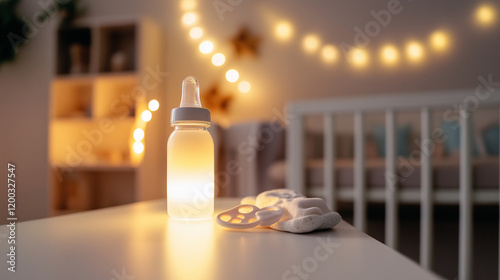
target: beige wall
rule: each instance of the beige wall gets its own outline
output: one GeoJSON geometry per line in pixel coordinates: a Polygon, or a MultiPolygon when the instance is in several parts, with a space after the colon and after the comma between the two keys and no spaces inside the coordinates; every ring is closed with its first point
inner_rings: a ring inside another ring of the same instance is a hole
{"type": "MultiPolygon", "coordinates": [[[[7,204],[7,161],[16,164],[16,199],[17,215],[18,219],[23,220],[45,217],[48,212],[48,166],[47,161],[48,127],[49,83],[53,67],[51,61],[53,56],[54,36],[52,30],[56,24],[52,22],[38,30],[32,39],[21,49],[20,54],[13,63],[4,65],[0,69],[0,95],[2,99],[0,103],[0,156],[3,169],[0,173],[0,179],[2,183],[0,206],[0,225],[5,223],[7,204]]],[[[23,14],[31,17],[39,8],[23,1],[20,8],[23,14]]]]}
{"type": "MultiPolygon", "coordinates": [[[[229,116],[232,122],[273,117],[273,108],[282,109],[287,100],[387,93],[440,89],[471,88],[477,84],[476,76],[491,74],[500,81],[499,24],[490,30],[479,30],[470,20],[475,1],[402,1],[403,11],[393,17],[390,24],[369,43],[368,48],[374,54],[387,41],[401,47],[407,40],[414,38],[426,43],[429,34],[437,28],[448,28],[454,36],[452,51],[443,58],[431,53],[418,68],[405,63],[391,70],[382,67],[376,62],[363,71],[353,70],[342,58],[337,65],[327,66],[315,55],[306,55],[300,48],[300,35],[315,31],[326,42],[337,44],[344,42],[353,44],[355,26],[364,27],[372,18],[370,11],[384,9],[389,1],[302,1],[298,0],[260,1],[244,1],[231,12],[227,12],[221,22],[211,1],[198,1],[202,26],[218,48],[227,54],[228,62],[226,68],[215,68],[210,63],[209,57],[198,53],[196,43],[187,36],[187,30],[180,22],[179,1],[149,0],[143,1],[122,0],[84,1],[87,6],[87,17],[105,17],[117,15],[139,15],[152,17],[163,26],[166,40],[165,49],[166,65],[169,72],[166,89],[168,108],[176,107],[180,99],[180,83],[186,75],[198,76],[203,89],[219,81],[225,91],[237,91],[234,85],[224,82],[224,72],[229,66],[238,69],[242,77],[252,82],[252,92],[246,95],[236,94],[229,116]],[[244,23],[263,39],[258,59],[234,58],[228,40],[244,23]],[[273,38],[271,25],[281,18],[290,20],[296,27],[294,39],[288,43],[280,43],[273,38]]],[[[7,160],[16,163],[18,175],[19,215],[23,220],[46,216],[48,207],[48,187],[47,142],[49,91],[49,82],[54,69],[54,38],[55,22],[39,29],[39,33],[24,47],[14,63],[0,67],[1,116],[0,157],[5,167],[7,160]]],[[[39,8],[36,1],[22,1],[20,13],[30,18],[39,8]]],[[[0,181],[6,182],[6,170],[0,172],[0,181]]],[[[5,209],[5,199],[1,199],[0,209],[5,209]]],[[[4,219],[5,211],[0,211],[1,224],[4,219]]],[[[1,194],[7,194],[4,187],[1,194]]]]}

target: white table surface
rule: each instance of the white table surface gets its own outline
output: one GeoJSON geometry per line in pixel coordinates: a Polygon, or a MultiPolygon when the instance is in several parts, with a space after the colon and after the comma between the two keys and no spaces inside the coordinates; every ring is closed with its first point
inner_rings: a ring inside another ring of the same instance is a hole
{"type": "MultiPolygon", "coordinates": [[[[193,223],[185,223],[169,219],[166,213],[166,200],[158,200],[63,216],[19,223],[17,227],[17,273],[8,272],[6,261],[1,262],[0,279],[65,279],[143,280],[148,279],[212,279],[216,280],[233,279],[288,279],[292,280],[309,279],[440,279],[433,274],[420,268],[417,264],[344,222],[332,230],[303,234],[292,234],[262,228],[243,231],[235,231],[222,228],[212,220],[193,223]]],[[[216,203],[216,213],[239,204],[237,199],[218,199],[216,203]]],[[[6,226],[2,226],[0,232],[4,238],[0,239],[2,260],[7,260],[6,226]]]]}

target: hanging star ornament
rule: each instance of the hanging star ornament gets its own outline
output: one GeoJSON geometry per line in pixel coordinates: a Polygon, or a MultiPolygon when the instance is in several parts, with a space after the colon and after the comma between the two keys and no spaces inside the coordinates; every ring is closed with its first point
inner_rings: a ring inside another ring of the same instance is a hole
{"type": "Polygon", "coordinates": [[[230,41],[234,48],[237,58],[242,56],[247,55],[254,57],[258,56],[258,51],[259,45],[261,41],[260,37],[253,34],[249,31],[248,27],[243,26],[235,36],[230,41]]]}
{"type": "Polygon", "coordinates": [[[224,114],[227,113],[230,104],[232,100],[232,94],[228,93],[221,93],[217,84],[214,84],[209,88],[202,93],[202,104],[211,111],[216,114],[220,113],[224,114]]]}

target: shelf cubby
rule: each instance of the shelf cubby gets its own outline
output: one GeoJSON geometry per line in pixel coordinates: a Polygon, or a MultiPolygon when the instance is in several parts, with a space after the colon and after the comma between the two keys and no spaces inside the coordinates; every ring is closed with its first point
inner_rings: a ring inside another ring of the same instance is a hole
{"type": "Polygon", "coordinates": [[[115,119],[88,120],[75,122],[69,121],[59,121],[53,122],[50,137],[57,140],[51,141],[51,158],[52,162],[59,164],[73,167],[82,164],[90,165],[100,162],[108,162],[112,164],[119,164],[123,162],[130,162],[130,145],[131,135],[134,123],[133,119],[128,118],[123,120],[115,119]]]}
{"type": "Polygon", "coordinates": [[[95,117],[100,118],[106,117],[107,118],[118,118],[122,119],[127,118],[134,118],[137,99],[136,101],[133,95],[133,90],[138,84],[136,75],[117,75],[113,76],[96,78],[94,90],[95,95],[94,98],[94,106],[95,117]]]}
{"type": "Polygon", "coordinates": [[[84,74],[90,72],[90,63],[92,55],[91,50],[92,36],[90,27],[73,27],[71,28],[66,28],[58,30],[57,49],[57,58],[56,66],[58,75],[77,74],[84,74]]]}
{"type": "Polygon", "coordinates": [[[86,79],[76,79],[72,80],[57,80],[52,83],[52,117],[57,118],[92,118],[92,82],[86,79]]]}
{"type": "Polygon", "coordinates": [[[100,73],[119,72],[132,72],[137,70],[135,58],[136,48],[136,30],[137,26],[134,24],[129,24],[127,25],[123,25],[107,26],[99,28],[99,38],[100,42],[98,50],[99,52],[99,63],[98,70],[100,73]]]}

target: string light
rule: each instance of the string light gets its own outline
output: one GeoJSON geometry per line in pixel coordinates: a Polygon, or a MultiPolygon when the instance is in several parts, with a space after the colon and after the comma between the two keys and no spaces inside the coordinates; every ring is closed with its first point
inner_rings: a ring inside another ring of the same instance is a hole
{"type": "Polygon", "coordinates": [[[141,142],[135,142],[133,145],[133,149],[136,154],[139,154],[143,152],[144,150],[144,144],[141,142]]]}
{"type": "Polygon", "coordinates": [[[141,117],[144,122],[148,122],[152,119],[152,115],[151,111],[147,110],[145,110],[141,115],[141,117]]]}
{"type": "Polygon", "coordinates": [[[225,56],[221,53],[217,53],[213,55],[211,60],[214,66],[220,66],[224,64],[225,62],[225,56]]]}
{"type": "Polygon", "coordinates": [[[348,57],[349,57],[350,62],[356,67],[363,67],[367,65],[369,59],[367,51],[363,49],[359,48],[353,48],[349,53],[348,57]]]}
{"type": "Polygon", "coordinates": [[[199,45],[199,49],[202,53],[207,54],[213,51],[214,47],[212,42],[208,41],[204,41],[199,45]]]}
{"type": "Polygon", "coordinates": [[[421,44],[417,42],[411,42],[407,44],[406,52],[409,59],[413,62],[418,62],[423,59],[424,51],[424,50],[421,44]]]}
{"type": "Polygon", "coordinates": [[[195,14],[191,12],[189,12],[185,14],[184,15],[182,18],[183,23],[187,25],[191,25],[195,23],[197,18],[195,14]]]}
{"type": "Polygon", "coordinates": [[[338,49],[331,45],[327,45],[322,48],[322,53],[321,51],[323,61],[327,63],[331,63],[335,62],[338,58],[338,49]]]}
{"type": "Polygon", "coordinates": [[[180,4],[182,10],[186,11],[193,10],[197,5],[196,1],[192,0],[182,0],[180,4]]]}
{"type": "Polygon", "coordinates": [[[308,34],[310,35],[305,36],[302,42],[302,45],[304,49],[307,53],[312,53],[316,51],[319,48],[321,40],[320,39],[317,35],[312,34],[308,34]]]}
{"type": "Polygon", "coordinates": [[[449,46],[449,41],[450,41],[449,37],[445,32],[441,31],[436,31],[431,34],[430,39],[431,46],[432,46],[434,50],[438,51],[442,51],[446,50],[449,46]]]}
{"type": "Polygon", "coordinates": [[[145,134],[144,133],[143,129],[140,128],[136,128],[134,131],[133,136],[134,140],[137,141],[141,141],[144,137],[145,134]]]}
{"type": "MultiPolygon", "coordinates": [[[[284,38],[290,37],[293,32],[291,25],[286,22],[282,22],[282,24],[277,26],[277,32],[284,38]]],[[[214,49],[214,44],[210,41],[206,40],[199,44],[199,49],[202,54],[210,54],[214,49]]],[[[221,53],[217,53],[212,56],[211,61],[214,66],[221,66],[225,64],[227,58],[221,53]]],[[[202,27],[196,26],[189,29],[189,36],[193,39],[198,39],[202,37],[204,33],[202,27]]],[[[193,25],[197,20],[197,15],[192,12],[188,12],[183,15],[182,20],[186,25],[193,25]]],[[[183,0],[181,3],[181,9],[185,11],[190,11],[197,7],[197,2],[190,0],[183,0]]],[[[226,80],[232,83],[238,81],[239,77],[238,71],[231,69],[226,72],[226,80]]],[[[250,91],[250,83],[245,81],[240,83],[238,86],[241,92],[246,92],[250,91]]],[[[147,122],[151,119],[152,115],[150,111],[146,110],[141,115],[143,121],[147,122]]]]}
{"type": "Polygon", "coordinates": [[[491,25],[495,22],[496,18],[496,12],[494,8],[494,7],[489,4],[483,4],[476,9],[475,16],[476,22],[480,25],[485,26],[489,26],[491,25]]]}
{"type": "Polygon", "coordinates": [[[199,27],[193,27],[192,29],[191,27],[189,34],[191,38],[196,39],[200,39],[203,34],[203,32],[201,28],[199,27]]]}
{"type": "Polygon", "coordinates": [[[154,111],[153,112],[158,110],[159,108],[159,103],[156,99],[152,99],[148,104],[148,107],[150,111],[154,111]]]}
{"type": "Polygon", "coordinates": [[[286,41],[290,39],[292,37],[293,33],[293,29],[292,25],[289,22],[283,21],[277,24],[275,28],[275,35],[279,40],[286,41]]]}
{"type": "MultiPolygon", "coordinates": [[[[322,60],[326,63],[332,63],[340,59],[339,51],[334,45],[326,45],[321,47],[321,38],[315,34],[308,34],[302,40],[302,47],[308,53],[314,53],[321,48],[321,54],[322,60]]],[[[488,26],[496,22],[497,18],[495,7],[490,4],[481,4],[475,11],[474,16],[477,23],[484,26],[488,26]]],[[[442,31],[435,31],[430,35],[429,44],[432,49],[439,52],[444,51],[450,48],[451,41],[449,33],[442,31]]],[[[409,61],[418,62],[424,59],[425,55],[425,50],[422,44],[418,42],[413,41],[407,43],[404,52],[409,61]]],[[[366,66],[369,62],[370,58],[367,50],[359,48],[354,48],[347,54],[347,59],[353,66],[360,67],[366,66]]],[[[279,21],[274,28],[274,34],[276,38],[282,41],[290,40],[294,34],[294,27],[289,21],[279,21]]],[[[400,59],[400,54],[397,48],[391,45],[386,45],[380,51],[380,58],[383,63],[387,65],[395,65],[400,59]]],[[[197,3],[192,0],[181,0],[181,9],[188,12],[183,15],[182,20],[186,25],[193,25],[197,20],[197,15],[190,11],[197,7],[197,3]]],[[[225,56],[219,52],[213,55],[211,60],[213,65],[218,66],[224,65],[226,61],[225,56]]],[[[213,43],[209,41],[204,41],[199,46],[200,51],[205,54],[211,53],[214,49],[213,43]]],[[[189,36],[194,39],[200,39],[203,35],[203,30],[197,26],[190,29],[189,36]]],[[[232,69],[226,72],[226,79],[230,82],[236,82],[239,78],[239,74],[236,70],[232,69]]],[[[238,88],[243,92],[246,88],[250,88],[250,84],[245,81],[239,83],[238,88]]]]}
{"type": "Polygon", "coordinates": [[[387,45],[383,47],[381,53],[382,61],[387,65],[394,65],[398,60],[399,56],[398,51],[394,46],[390,45],[387,45]]]}
{"type": "Polygon", "coordinates": [[[250,91],[251,87],[250,83],[246,81],[243,81],[239,83],[238,88],[240,92],[244,93],[248,93],[250,91]]]}
{"type": "Polygon", "coordinates": [[[235,69],[231,69],[226,72],[226,77],[227,81],[231,82],[232,83],[236,82],[239,78],[239,74],[238,71],[234,70],[235,69]]]}

